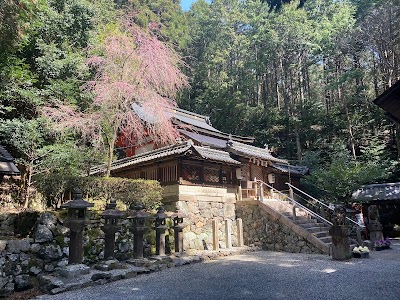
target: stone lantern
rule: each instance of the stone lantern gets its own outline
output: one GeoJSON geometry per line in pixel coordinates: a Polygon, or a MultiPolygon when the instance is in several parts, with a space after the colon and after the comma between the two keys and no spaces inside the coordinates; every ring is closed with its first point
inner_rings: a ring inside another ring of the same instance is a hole
{"type": "Polygon", "coordinates": [[[183,220],[186,216],[179,209],[177,212],[172,214],[171,217],[173,221],[174,227],[173,225],[174,231],[175,249],[175,253],[183,253],[183,229],[186,225],[183,225],[183,220]]]}
{"type": "Polygon", "coordinates": [[[146,224],[145,223],[148,216],[148,214],[144,211],[144,207],[140,202],[133,207],[134,212],[133,213],[128,219],[130,219],[132,223],[132,227],[134,235],[134,249],[135,257],[138,258],[143,258],[143,238],[144,234],[147,230],[146,224]]]}
{"type": "Polygon", "coordinates": [[[153,216],[155,220],[156,240],[156,254],[162,256],[166,255],[165,254],[165,230],[167,229],[166,222],[166,218],[168,217],[165,213],[163,205],[162,207],[161,205],[158,209],[157,213],[153,216]]]}
{"type": "Polygon", "coordinates": [[[100,228],[105,234],[105,243],[104,258],[106,259],[114,257],[115,241],[115,233],[121,229],[121,227],[118,223],[118,219],[125,214],[116,208],[116,200],[112,200],[106,205],[106,209],[101,216],[104,218],[105,224],[100,228]]]}
{"type": "Polygon", "coordinates": [[[73,200],[61,205],[61,208],[68,208],[68,216],[64,223],[64,225],[70,229],[69,255],[68,264],[81,264],[83,257],[83,232],[85,225],[85,223],[87,208],[95,206],[94,204],[86,201],[82,199],[82,192],[78,189],[74,189],[73,194],[73,200]]]}

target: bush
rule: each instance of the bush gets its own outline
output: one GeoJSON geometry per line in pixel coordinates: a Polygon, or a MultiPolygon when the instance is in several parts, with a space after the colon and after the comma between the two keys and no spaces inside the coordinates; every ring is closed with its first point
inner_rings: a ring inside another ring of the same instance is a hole
{"type": "Polygon", "coordinates": [[[129,207],[138,202],[140,202],[147,208],[155,208],[160,204],[162,197],[162,188],[158,181],[138,179],[132,179],[113,177],[108,178],[102,177],[86,177],[81,179],[81,183],[80,185],[82,192],[92,198],[96,199],[100,198],[108,200],[111,199],[119,200],[129,207]]]}

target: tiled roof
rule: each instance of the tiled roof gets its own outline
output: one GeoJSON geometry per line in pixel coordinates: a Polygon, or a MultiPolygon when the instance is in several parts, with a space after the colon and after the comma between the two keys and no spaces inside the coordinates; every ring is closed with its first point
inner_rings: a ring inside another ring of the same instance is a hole
{"type": "MultiPolygon", "coordinates": [[[[228,153],[223,151],[211,149],[199,146],[194,146],[193,140],[188,140],[183,142],[169,146],[150,151],[145,153],[139,154],[131,157],[118,160],[112,163],[111,171],[121,169],[126,167],[135,165],[143,163],[170,156],[183,154],[188,151],[191,150],[198,154],[201,158],[218,162],[223,162],[233,164],[239,164],[241,163],[231,158],[228,153]]],[[[105,172],[106,165],[100,165],[92,168],[90,172],[91,175],[97,174],[105,172]]]]}
{"type": "Polygon", "coordinates": [[[229,140],[227,143],[226,150],[231,153],[232,153],[249,158],[259,159],[274,162],[283,163],[287,163],[287,161],[285,160],[279,159],[272,156],[268,149],[264,149],[249,145],[242,143],[229,140]]]}
{"type": "Polygon", "coordinates": [[[352,198],[354,201],[369,202],[373,201],[394,200],[400,200],[400,181],[395,183],[376,184],[366,185],[362,186],[352,194],[352,198]]]}
{"type": "Polygon", "coordinates": [[[306,167],[302,166],[295,166],[286,164],[278,163],[272,163],[271,167],[276,169],[282,172],[287,173],[303,175],[306,175],[309,171],[310,170],[306,167]]]}
{"type": "MultiPolygon", "coordinates": [[[[120,169],[129,166],[154,160],[159,158],[166,157],[177,154],[181,154],[187,151],[193,146],[193,142],[190,140],[184,142],[160,148],[130,157],[120,159],[112,163],[111,170],[120,169]]],[[[95,174],[105,172],[106,166],[105,164],[91,168],[90,174],[95,174]]]]}
{"type": "Polygon", "coordinates": [[[181,129],[181,130],[178,131],[185,136],[199,143],[199,144],[209,146],[215,148],[222,149],[226,147],[226,144],[227,140],[217,138],[208,136],[202,134],[181,129]]]}
{"type": "Polygon", "coordinates": [[[0,174],[5,175],[18,175],[21,173],[20,172],[17,168],[14,163],[14,159],[11,155],[4,147],[0,145],[0,174]]]}
{"type": "Polygon", "coordinates": [[[200,154],[202,158],[212,160],[212,161],[223,162],[238,165],[242,164],[238,161],[237,161],[230,157],[229,153],[224,151],[198,146],[194,146],[194,147],[198,154],[200,154]]]}
{"type": "MultiPolygon", "coordinates": [[[[220,131],[212,126],[210,122],[209,117],[178,108],[174,107],[176,108],[171,109],[167,114],[178,128],[181,127],[182,130],[189,129],[196,132],[204,132],[211,136],[228,140],[229,134],[220,131]]],[[[155,118],[151,113],[147,112],[147,114],[140,104],[132,103],[132,108],[140,118],[146,122],[154,124],[158,121],[155,118]]],[[[243,136],[233,135],[232,138],[234,140],[247,143],[254,143],[254,137],[247,137],[243,136]]]]}
{"type": "Polygon", "coordinates": [[[208,117],[194,113],[181,109],[176,108],[172,111],[174,112],[173,117],[178,120],[187,124],[192,125],[196,127],[216,132],[221,132],[212,126],[210,122],[208,117]]]}

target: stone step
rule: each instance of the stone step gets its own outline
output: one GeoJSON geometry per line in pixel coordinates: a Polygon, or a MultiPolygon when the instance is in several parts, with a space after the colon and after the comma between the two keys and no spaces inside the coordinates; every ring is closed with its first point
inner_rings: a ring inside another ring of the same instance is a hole
{"type": "Polygon", "coordinates": [[[318,238],[322,238],[327,237],[329,236],[329,232],[327,231],[321,231],[317,232],[311,233],[318,238]]]}
{"type": "Polygon", "coordinates": [[[332,241],[332,237],[330,236],[324,236],[326,237],[321,237],[318,239],[325,243],[331,243],[332,241]]]}
{"type": "Polygon", "coordinates": [[[303,223],[304,224],[320,224],[322,223],[318,223],[316,219],[308,219],[300,218],[296,218],[296,223],[300,225],[301,227],[303,223]]]}
{"type": "MultiPolygon", "coordinates": [[[[316,226],[314,227],[308,227],[303,229],[305,229],[309,232],[311,233],[322,232],[320,231],[325,231],[329,232],[329,229],[327,227],[323,226],[316,226]]],[[[311,223],[310,225],[312,225],[311,223]]]]}

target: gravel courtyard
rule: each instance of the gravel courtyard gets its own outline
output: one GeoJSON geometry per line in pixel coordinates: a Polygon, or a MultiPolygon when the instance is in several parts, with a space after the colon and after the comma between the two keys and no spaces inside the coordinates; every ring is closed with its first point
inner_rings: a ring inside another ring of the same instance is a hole
{"type": "Polygon", "coordinates": [[[51,299],[56,300],[111,299],[115,300],[132,299],[263,299],[307,299],[342,300],[346,299],[359,300],[373,299],[396,300],[400,299],[400,241],[394,241],[392,249],[378,252],[372,251],[369,259],[355,259],[345,262],[332,261],[330,257],[322,255],[297,254],[267,251],[250,252],[245,254],[225,257],[216,260],[169,269],[159,272],[119,281],[101,286],[96,286],[52,296],[47,295],[37,298],[43,300],[51,299]]]}

